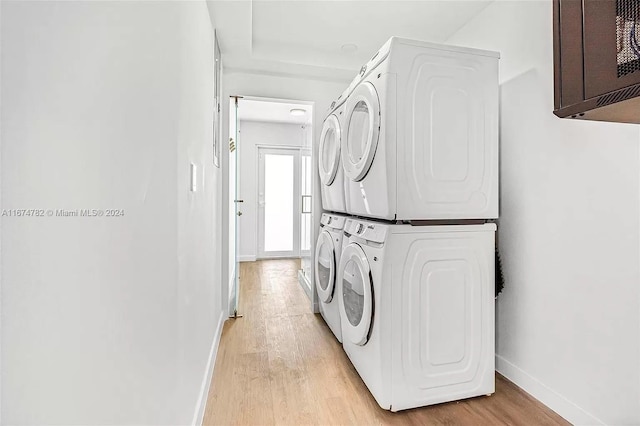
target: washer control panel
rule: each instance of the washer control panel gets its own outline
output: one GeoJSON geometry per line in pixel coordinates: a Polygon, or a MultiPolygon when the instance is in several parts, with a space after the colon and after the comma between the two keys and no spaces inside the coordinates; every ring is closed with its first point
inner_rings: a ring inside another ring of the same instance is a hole
{"type": "Polygon", "coordinates": [[[380,243],[384,243],[388,229],[388,225],[383,224],[352,219],[347,219],[344,230],[350,234],[371,242],[380,243]]]}
{"type": "Polygon", "coordinates": [[[340,230],[344,229],[346,217],[340,215],[336,215],[329,213],[323,213],[321,219],[321,226],[325,226],[333,229],[340,230]]]}

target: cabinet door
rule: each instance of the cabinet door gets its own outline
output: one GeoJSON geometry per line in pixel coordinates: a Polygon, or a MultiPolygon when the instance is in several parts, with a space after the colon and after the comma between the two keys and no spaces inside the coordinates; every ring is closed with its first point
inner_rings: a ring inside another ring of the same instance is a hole
{"type": "Polygon", "coordinates": [[[585,96],[586,100],[608,92],[623,88],[640,82],[640,21],[640,3],[636,0],[584,0],[583,8],[584,72],[585,96]]]}

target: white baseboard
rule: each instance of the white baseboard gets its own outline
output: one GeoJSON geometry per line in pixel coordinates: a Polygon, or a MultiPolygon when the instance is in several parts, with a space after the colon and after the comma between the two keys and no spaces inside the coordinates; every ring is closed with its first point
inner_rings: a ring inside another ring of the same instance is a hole
{"type": "Polygon", "coordinates": [[[535,398],[571,423],[578,425],[605,425],[605,423],[544,384],[515,365],[498,355],[496,355],[496,370],[501,374],[535,398]]]}
{"type": "Polygon", "coordinates": [[[221,312],[212,344],[206,369],[202,384],[200,393],[193,419],[192,425],[198,426],[202,425],[204,417],[206,405],[213,373],[222,331],[223,325],[227,317],[224,312],[221,312]]]}
{"type": "Polygon", "coordinates": [[[238,261],[241,262],[252,262],[257,260],[256,256],[254,255],[240,255],[242,256],[238,256],[238,261]]]}

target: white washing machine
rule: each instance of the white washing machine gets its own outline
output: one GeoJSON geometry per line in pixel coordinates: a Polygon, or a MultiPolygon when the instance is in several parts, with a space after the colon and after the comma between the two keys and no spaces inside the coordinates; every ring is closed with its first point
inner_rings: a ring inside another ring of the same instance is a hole
{"type": "Polygon", "coordinates": [[[321,219],[320,230],[316,247],[316,288],[320,301],[319,306],[321,314],[327,324],[340,343],[342,341],[341,324],[336,287],[336,272],[342,249],[343,233],[346,217],[339,215],[323,213],[321,219]]]}
{"type": "Polygon", "coordinates": [[[344,112],[345,101],[348,94],[347,90],[334,101],[333,101],[329,109],[329,113],[323,124],[318,151],[318,166],[321,183],[321,194],[322,206],[324,210],[335,212],[346,212],[346,208],[344,188],[344,174],[341,162],[341,149],[343,138],[344,112]]]}
{"type": "Polygon", "coordinates": [[[337,276],[344,350],[381,408],[394,411],[494,393],[494,252],[495,224],[430,226],[390,225],[347,218],[342,253],[337,276]]]}
{"type": "Polygon", "coordinates": [[[479,50],[426,43],[394,37],[390,39],[362,69],[351,85],[352,90],[345,105],[341,157],[345,175],[345,196],[347,212],[354,215],[391,220],[466,219],[498,218],[498,53],[479,50]]]}

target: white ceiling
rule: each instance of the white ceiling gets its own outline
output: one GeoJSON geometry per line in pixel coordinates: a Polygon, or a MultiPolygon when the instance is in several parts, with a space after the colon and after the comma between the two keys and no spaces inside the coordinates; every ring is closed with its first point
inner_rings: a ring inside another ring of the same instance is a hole
{"type": "Polygon", "coordinates": [[[443,42],[491,3],[489,0],[477,0],[459,1],[455,0],[371,1],[330,1],[208,0],[209,6],[218,35],[225,68],[253,72],[303,76],[319,79],[341,81],[350,81],[362,64],[366,62],[390,36],[400,36],[434,42],[443,42]],[[350,53],[343,52],[341,48],[346,43],[355,43],[358,47],[357,51],[350,53]]]}
{"type": "Polygon", "coordinates": [[[242,121],[255,121],[274,122],[294,124],[303,124],[311,122],[312,114],[312,107],[309,105],[289,103],[264,101],[245,99],[239,100],[238,119],[242,121]],[[304,109],[308,112],[302,116],[293,116],[290,112],[291,109],[304,109]]]}

